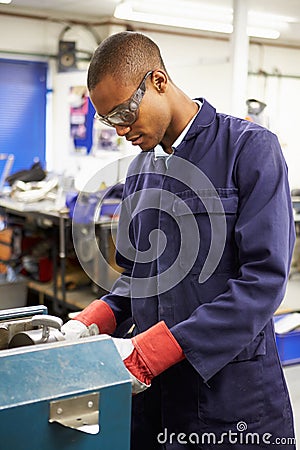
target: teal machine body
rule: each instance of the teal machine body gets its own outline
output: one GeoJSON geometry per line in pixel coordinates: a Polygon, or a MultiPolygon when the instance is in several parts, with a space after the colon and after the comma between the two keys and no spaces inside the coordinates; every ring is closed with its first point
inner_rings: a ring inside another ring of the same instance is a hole
{"type": "MultiPolygon", "coordinates": [[[[71,342],[64,341],[0,350],[0,422],[1,450],[130,450],[131,382],[128,373],[110,337],[100,335],[86,338],[71,342]]],[[[16,321],[18,317],[23,319],[26,314],[43,314],[46,310],[40,307],[38,311],[27,308],[1,311],[0,323],[11,318],[16,321]]]]}

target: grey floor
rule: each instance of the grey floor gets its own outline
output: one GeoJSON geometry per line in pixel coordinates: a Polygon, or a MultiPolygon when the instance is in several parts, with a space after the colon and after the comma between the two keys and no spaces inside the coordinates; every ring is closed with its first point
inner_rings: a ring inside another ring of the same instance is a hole
{"type": "MultiPolygon", "coordinates": [[[[297,449],[300,450],[300,364],[298,365],[288,366],[284,367],[284,370],[290,394],[294,412],[294,418],[296,429],[297,444],[297,449]]],[[[280,309],[289,309],[296,310],[300,311],[300,274],[296,272],[291,278],[288,283],[286,294],[282,304],[281,303],[280,309]]]]}

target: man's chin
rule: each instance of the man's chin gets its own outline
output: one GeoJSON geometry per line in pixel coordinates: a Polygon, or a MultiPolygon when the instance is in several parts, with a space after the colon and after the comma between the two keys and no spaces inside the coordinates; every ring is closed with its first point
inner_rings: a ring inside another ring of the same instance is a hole
{"type": "Polygon", "coordinates": [[[144,148],[140,147],[140,148],[142,151],[143,152],[149,152],[153,150],[153,147],[149,148],[144,148]]]}
{"type": "Polygon", "coordinates": [[[154,145],[150,146],[146,144],[142,143],[143,144],[139,145],[139,148],[144,152],[148,152],[152,150],[153,150],[154,146],[152,146],[154,145]]]}

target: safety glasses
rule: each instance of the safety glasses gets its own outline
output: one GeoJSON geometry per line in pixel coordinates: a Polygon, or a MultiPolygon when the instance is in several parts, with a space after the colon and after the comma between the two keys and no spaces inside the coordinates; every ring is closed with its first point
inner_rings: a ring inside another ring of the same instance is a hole
{"type": "Polygon", "coordinates": [[[139,107],[145,93],[146,89],[146,78],[154,72],[152,71],[147,72],[142,81],[135,92],[128,100],[121,104],[117,106],[108,114],[104,116],[101,115],[96,112],[94,117],[106,125],[113,127],[118,126],[130,126],[137,120],[139,112],[139,107]]]}

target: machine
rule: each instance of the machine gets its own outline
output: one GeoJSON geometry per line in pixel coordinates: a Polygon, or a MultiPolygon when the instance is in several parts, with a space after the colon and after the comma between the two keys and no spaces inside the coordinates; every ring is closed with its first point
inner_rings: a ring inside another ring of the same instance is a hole
{"type": "Polygon", "coordinates": [[[60,333],[60,320],[47,315],[47,309],[43,306],[18,308],[0,311],[0,422],[1,450],[130,450],[131,381],[127,371],[110,337],[101,335],[88,337],[73,341],[56,340],[60,333]]]}

